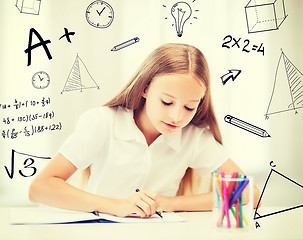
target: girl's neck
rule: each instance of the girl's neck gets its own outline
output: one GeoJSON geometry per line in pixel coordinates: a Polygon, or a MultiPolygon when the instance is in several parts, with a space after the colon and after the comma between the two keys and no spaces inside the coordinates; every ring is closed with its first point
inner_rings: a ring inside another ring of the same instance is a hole
{"type": "Polygon", "coordinates": [[[145,105],[142,110],[134,115],[134,120],[136,124],[139,129],[143,134],[146,140],[148,146],[149,146],[162,134],[156,130],[150,121],[146,113],[145,105]]]}

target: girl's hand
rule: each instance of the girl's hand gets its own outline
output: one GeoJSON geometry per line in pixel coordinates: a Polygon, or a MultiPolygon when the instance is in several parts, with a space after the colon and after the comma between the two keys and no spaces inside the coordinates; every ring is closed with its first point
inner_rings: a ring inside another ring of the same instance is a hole
{"type": "Polygon", "coordinates": [[[160,212],[170,212],[174,211],[174,205],[177,199],[177,197],[170,197],[156,194],[155,200],[157,205],[157,211],[160,212]]]}
{"type": "Polygon", "coordinates": [[[116,215],[122,217],[128,216],[129,215],[135,213],[141,217],[144,218],[144,217],[148,217],[154,215],[157,210],[156,198],[157,194],[155,193],[150,192],[142,190],[142,191],[137,192],[132,195],[129,197],[124,199],[118,200],[117,211],[116,215]]]}

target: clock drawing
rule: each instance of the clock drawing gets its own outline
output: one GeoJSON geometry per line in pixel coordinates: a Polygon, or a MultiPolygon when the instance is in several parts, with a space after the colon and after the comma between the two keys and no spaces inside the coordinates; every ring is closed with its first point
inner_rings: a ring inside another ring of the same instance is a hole
{"type": "Polygon", "coordinates": [[[99,0],[95,0],[97,1],[92,2],[87,8],[85,13],[87,21],[91,26],[98,28],[106,28],[110,26],[113,21],[114,17],[114,12],[112,7],[107,2],[99,0]]]}
{"type": "Polygon", "coordinates": [[[49,86],[50,82],[50,78],[48,74],[47,73],[43,71],[38,71],[40,72],[36,72],[33,76],[32,79],[32,83],[35,88],[39,89],[43,89],[49,86]]]}

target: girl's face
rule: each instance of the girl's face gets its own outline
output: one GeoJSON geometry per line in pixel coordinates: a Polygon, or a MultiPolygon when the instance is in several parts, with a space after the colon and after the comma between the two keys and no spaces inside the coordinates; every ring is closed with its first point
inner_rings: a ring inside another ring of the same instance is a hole
{"type": "Polygon", "coordinates": [[[193,118],[196,112],[201,99],[204,97],[206,88],[201,82],[189,74],[168,74],[166,75],[161,75],[154,78],[143,94],[146,99],[145,105],[142,112],[146,116],[143,116],[145,128],[150,130],[148,131],[156,131],[161,134],[170,134],[187,125],[193,118]]]}

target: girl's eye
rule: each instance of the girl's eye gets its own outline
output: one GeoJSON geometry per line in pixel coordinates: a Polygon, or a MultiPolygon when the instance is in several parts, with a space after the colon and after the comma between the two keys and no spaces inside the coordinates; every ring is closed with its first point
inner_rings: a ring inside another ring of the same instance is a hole
{"type": "Polygon", "coordinates": [[[164,102],[166,101],[161,100],[164,105],[167,106],[171,105],[173,103],[164,102]]]}
{"type": "Polygon", "coordinates": [[[190,108],[185,106],[185,109],[188,111],[193,111],[194,109],[195,108],[190,108]]]}

